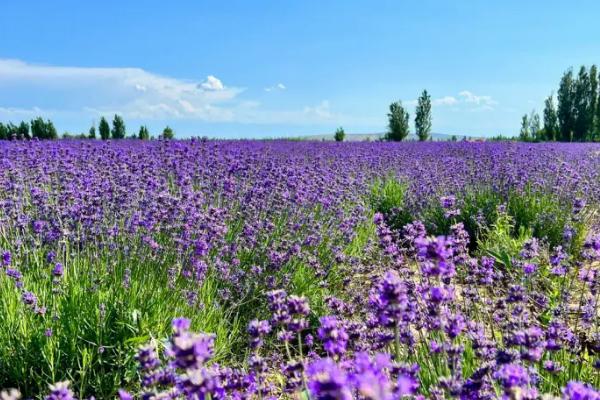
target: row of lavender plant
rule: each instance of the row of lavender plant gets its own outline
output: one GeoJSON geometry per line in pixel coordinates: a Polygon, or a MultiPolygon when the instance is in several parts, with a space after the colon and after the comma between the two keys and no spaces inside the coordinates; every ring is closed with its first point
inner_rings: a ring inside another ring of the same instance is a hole
{"type": "MultiPolygon", "coordinates": [[[[78,396],[110,397],[119,388],[152,396],[270,397],[299,392],[315,398],[392,398],[406,396],[489,398],[503,395],[530,399],[542,393],[596,392],[575,380],[598,383],[594,365],[597,329],[595,267],[597,241],[591,235],[582,247],[571,247],[573,231],[550,248],[547,241],[531,237],[532,229],[515,238],[512,216],[499,205],[476,239],[459,224],[464,197],[475,188],[490,190],[504,198],[530,190],[568,205],[566,229],[580,230],[583,202],[591,210],[597,202],[598,155],[596,146],[492,144],[341,144],[273,142],[187,142],[140,143],[64,143],[1,144],[0,248],[4,248],[0,320],[5,328],[0,335],[0,383],[37,395],[47,383],[68,380],[78,396]],[[437,205],[450,228],[442,238],[429,238],[422,223],[390,230],[390,215],[376,214],[373,225],[370,196],[374,182],[390,176],[407,186],[400,207],[416,218],[437,205]],[[509,226],[509,239],[519,245],[519,254],[509,253],[509,262],[485,245],[485,239],[499,234],[502,221],[509,226]],[[217,334],[213,336],[191,334],[187,320],[179,320],[169,343],[164,342],[175,316],[186,316],[196,330],[217,334]],[[143,369],[136,368],[135,348],[146,342],[152,343],[137,355],[143,369]],[[482,244],[468,252],[468,242],[482,244]],[[157,355],[167,348],[162,363],[157,355]]],[[[67,384],[57,384],[55,396],[71,394],[67,384]]]]}

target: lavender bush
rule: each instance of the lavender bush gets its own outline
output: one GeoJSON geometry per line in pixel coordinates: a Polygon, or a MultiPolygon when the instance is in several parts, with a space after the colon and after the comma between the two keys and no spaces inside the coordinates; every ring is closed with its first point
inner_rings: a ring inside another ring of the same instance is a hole
{"type": "Polygon", "coordinates": [[[600,146],[585,144],[452,143],[340,143],[223,141],[117,142],[67,141],[0,144],[0,293],[0,387],[8,388],[0,398],[39,396],[51,399],[90,398],[273,398],[298,396],[315,399],[459,398],[463,399],[560,397],[570,399],[600,399],[598,308],[598,266],[600,251],[595,212],[600,199],[600,146]]]}

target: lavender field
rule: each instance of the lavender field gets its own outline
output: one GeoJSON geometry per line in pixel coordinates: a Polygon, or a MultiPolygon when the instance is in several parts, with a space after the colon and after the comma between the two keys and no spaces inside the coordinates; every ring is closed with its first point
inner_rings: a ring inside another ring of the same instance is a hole
{"type": "Polygon", "coordinates": [[[272,141],[119,141],[63,140],[0,142],[0,388],[6,388],[0,399],[34,398],[253,399],[535,399],[539,398],[600,399],[600,338],[598,304],[600,293],[600,144],[488,142],[356,143],[272,141]]]}

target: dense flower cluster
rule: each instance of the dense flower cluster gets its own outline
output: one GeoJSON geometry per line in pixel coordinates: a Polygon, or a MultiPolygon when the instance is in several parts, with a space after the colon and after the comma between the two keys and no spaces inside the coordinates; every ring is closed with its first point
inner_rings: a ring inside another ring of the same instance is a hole
{"type": "MultiPolygon", "coordinates": [[[[551,395],[569,399],[599,399],[600,372],[600,236],[592,213],[600,202],[600,145],[579,145],[487,143],[357,143],[229,142],[192,140],[168,142],[70,142],[0,144],[0,323],[0,387],[18,387],[25,395],[59,399],[87,398],[156,399],[262,399],[285,398],[330,399],[533,399],[551,395]],[[374,190],[374,182],[393,176],[403,193],[374,190]]],[[[19,390],[6,390],[0,399],[20,399],[19,390]]]]}

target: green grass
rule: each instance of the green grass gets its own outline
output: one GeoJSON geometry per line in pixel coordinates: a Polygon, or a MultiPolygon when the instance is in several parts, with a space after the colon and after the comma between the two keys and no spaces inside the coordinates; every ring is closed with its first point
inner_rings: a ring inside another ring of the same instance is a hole
{"type": "Polygon", "coordinates": [[[182,293],[193,288],[188,281],[178,280],[174,289],[169,289],[167,283],[167,269],[170,264],[167,260],[126,256],[121,252],[102,251],[97,253],[83,252],[65,262],[65,274],[60,285],[53,285],[50,273],[52,266],[42,261],[44,255],[30,253],[24,276],[24,287],[38,295],[40,303],[48,307],[45,315],[37,315],[20,301],[20,293],[8,276],[0,276],[0,289],[3,295],[0,301],[0,323],[4,327],[0,332],[0,387],[20,387],[25,394],[39,393],[45,383],[66,379],[76,382],[75,388],[81,396],[90,395],[92,390],[97,397],[105,398],[113,395],[116,387],[127,387],[139,381],[133,357],[137,347],[153,338],[164,339],[170,332],[171,317],[179,315],[191,318],[195,330],[217,333],[216,360],[228,357],[231,352],[232,338],[238,337],[245,327],[239,325],[237,316],[227,309],[216,307],[218,280],[210,276],[197,289],[200,307],[188,305],[182,293]],[[130,287],[122,285],[126,269],[131,270],[130,287]],[[52,337],[45,336],[46,329],[52,329],[52,337]]]}

